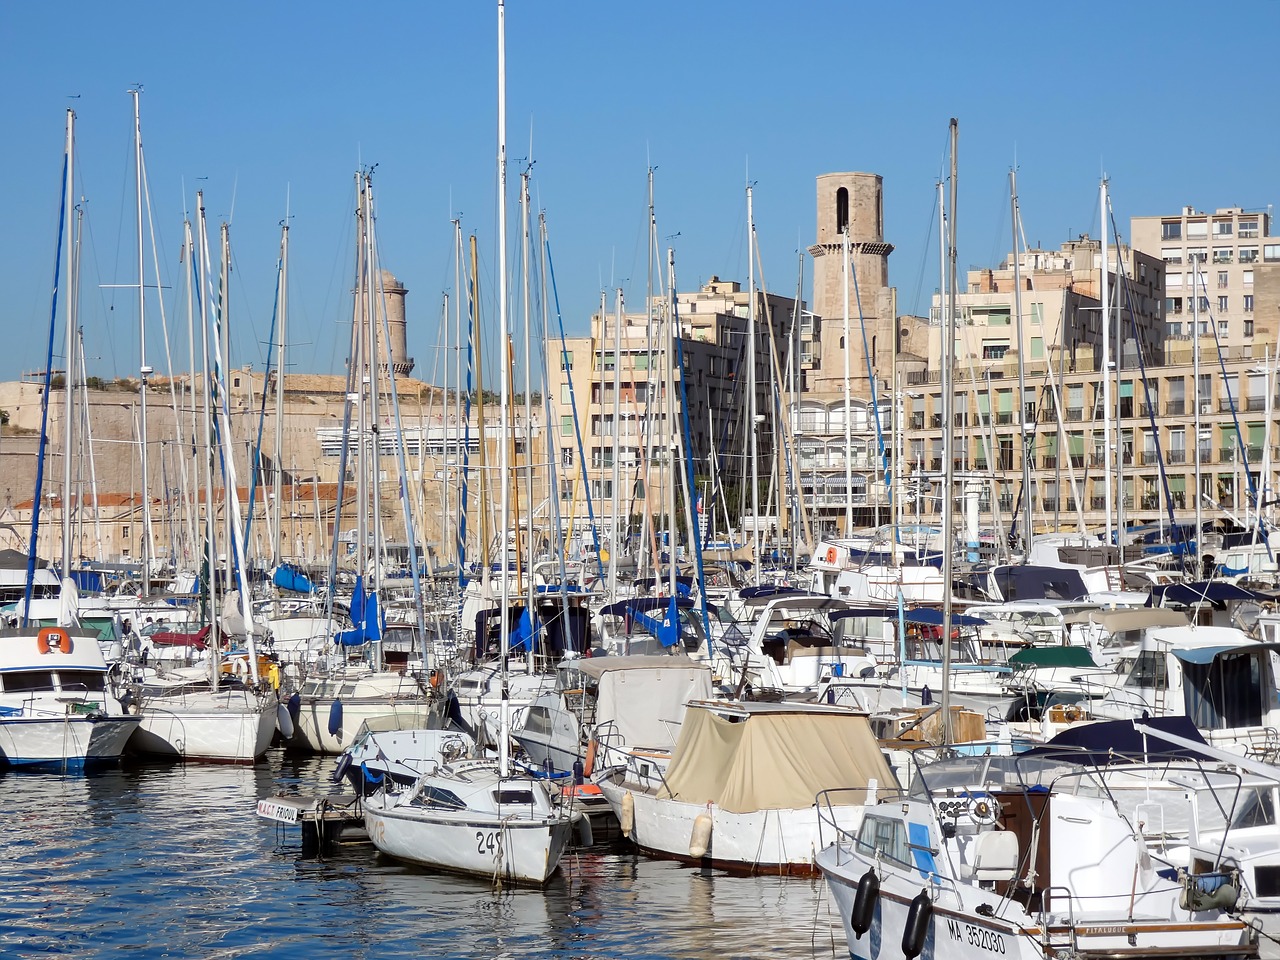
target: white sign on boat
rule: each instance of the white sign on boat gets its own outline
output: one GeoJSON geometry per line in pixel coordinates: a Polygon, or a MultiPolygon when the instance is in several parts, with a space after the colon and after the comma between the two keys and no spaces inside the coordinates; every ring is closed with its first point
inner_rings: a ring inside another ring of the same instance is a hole
{"type": "Polygon", "coordinates": [[[287,823],[298,823],[300,816],[299,807],[295,804],[277,799],[260,799],[257,804],[257,814],[266,819],[287,823]]]}

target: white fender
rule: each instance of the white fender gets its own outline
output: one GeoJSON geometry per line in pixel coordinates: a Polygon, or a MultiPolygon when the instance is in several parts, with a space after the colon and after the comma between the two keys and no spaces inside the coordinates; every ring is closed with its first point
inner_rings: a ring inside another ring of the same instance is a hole
{"type": "Polygon", "coordinates": [[[619,813],[619,821],[623,837],[631,837],[634,826],[635,816],[634,806],[635,802],[632,793],[628,791],[624,793],[621,799],[621,809],[619,813]]]}
{"type": "Polygon", "coordinates": [[[700,859],[706,855],[709,847],[712,831],[713,822],[711,816],[707,813],[702,813],[696,817],[692,828],[689,849],[690,856],[700,859]]]}

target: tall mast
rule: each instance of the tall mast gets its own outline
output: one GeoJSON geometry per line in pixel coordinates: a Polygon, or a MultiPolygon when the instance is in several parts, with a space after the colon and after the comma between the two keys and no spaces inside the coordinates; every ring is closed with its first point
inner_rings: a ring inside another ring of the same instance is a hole
{"type": "Polygon", "coordinates": [[[75,344],[76,312],[75,295],[77,271],[74,260],[76,255],[72,214],[74,210],[74,127],[76,116],[73,110],[68,109],[66,119],[66,149],[65,221],[66,227],[68,294],[65,299],[65,412],[63,426],[63,470],[61,528],[62,545],[61,556],[61,577],[70,577],[71,561],[71,522],[73,427],[75,408],[74,382],[76,369],[75,356],[75,344]]]}
{"type": "Polygon", "coordinates": [[[1100,255],[1100,293],[1102,318],[1101,335],[1102,345],[1103,433],[1105,540],[1107,544],[1113,543],[1113,520],[1112,447],[1111,418],[1112,412],[1111,389],[1112,366],[1111,353],[1111,321],[1108,274],[1106,253],[1107,245],[1107,182],[1104,177],[1100,186],[1101,230],[1100,255]]]}
{"type": "MultiPolygon", "coordinates": [[[[624,540],[620,527],[619,504],[621,420],[621,331],[624,313],[622,288],[617,288],[615,304],[614,347],[613,353],[614,363],[614,400],[613,409],[614,433],[611,484],[611,521],[613,533],[608,576],[609,597],[614,598],[617,594],[618,552],[624,540]]],[[[602,325],[604,321],[604,314],[602,310],[602,325]]]]}
{"type": "Polygon", "coordinates": [[[218,659],[221,648],[221,627],[218,612],[216,525],[213,479],[213,445],[212,436],[214,377],[210,375],[208,304],[209,285],[207,279],[209,256],[207,245],[207,228],[203,192],[197,192],[198,252],[192,244],[190,236],[190,223],[185,224],[188,248],[194,257],[191,267],[199,281],[199,298],[201,333],[201,352],[203,364],[202,389],[202,423],[204,500],[205,512],[204,534],[210,621],[210,645],[214,666],[212,683],[216,690],[220,673],[218,659]]]}
{"type": "Polygon", "coordinates": [[[133,101],[134,134],[137,258],[140,359],[140,380],[139,385],[141,418],[139,431],[141,478],[141,505],[143,530],[141,548],[144,598],[151,594],[151,527],[149,485],[146,396],[148,378],[152,371],[147,362],[145,307],[144,252],[142,206],[142,155],[139,102],[140,86],[129,91],[133,101]]]}
{"type": "Polygon", "coordinates": [[[288,287],[288,212],[282,226],[278,310],[279,317],[277,350],[278,354],[276,380],[276,422],[273,461],[273,485],[274,503],[271,538],[274,552],[273,566],[279,565],[285,553],[281,542],[282,474],[284,407],[286,356],[287,291],[288,287]]]}
{"type": "Polygon", "coordinates": [[[943,743],[952,743],[952,720],[950,711],[952,650],[951,636],[953,607],[952,573],[953,563],[952,533],[954,513],[954,439],[950,427],[953,421],[954,391],[952,385],[955,355],[954,321],[956,314],[957,257],[956,230],[958,121],[953,117],[950,122],[950,217],[948,225],[948,271],[950,308],[948,321],[943,327],[943,363],[941,373],[944,453],[941,516],[943,548],[942,564],[943,594],[942,642],[943,646],[943,683],[941,699],[943,743]]]}
{"type": "Polygon", "coordinates": [[[849,227],[847,222],[841,225],[842,258],[843,320],[843,328],[844,396],[844,408],[843,413],[845,442],[844,451],[846,487],[845,504],[845,525],[844,536],[852,536],[853,519],[851,493],[852,487],[852,467],[850,455],[852,442],[851,425],[851,415],[850,322],[849,278],[850,272],[850,254],[849,227]]]}
{"type": "Polygon", "coordinates": [[[1021,426],[1022,477],[1023,499],[1022,508],[1023,544],[1023,563],[1027,562],[1031,548],[1032,536],[1031,503],[1031,473],[1032,443],[1034,435],[1034,423],[1027,423],[1025,390],[1024,343],[1023,316],[1022,309],[1018,226],[1019,212],[1016,182],[1016,171],[1011,169],[1009,175],[1011,203],[1011,219],[1013,246],[1014,299],[1016,319],[1019,418],[1021,426]]]}
{"type": "MultiPolygon", "coordinates": [[[[527,579],[526,584],[527,611],[531,630],[534,624],[535,588],[533,575],[534,551],[534,532],[533,519],[535,510],[532,417],[533,360],[531,338],[530,262],[529,249],[531,239],[530,228],[530,216],[529,173],[527,169],[521,175],[521,206],[522,228],[521,242],[523,318],[524,322],[523,341],[525,374],[524,387],[526,486],[527,579]]],[[[528,639],[528,655],[531,666],[534,650],[534,637],[528,639]]]]}
{"type": "Polygon", "coordinates": [[[498,164],[499,302],[499,339],[501,358],[500,390],[501,396],[499,416],[500,432],[499,450],[500,470],[500,552],[502,568],[499,617],[501,652],[501,724],[499,740],[499,765],[501,777],[510,776],[510,765],[508,735],[511,719],[506,661],[509,647],[509,628],[508,624],[510,593],[507,540],[510,521],[510,487],[508,438],[510,429],[509,412],[510,394],[509,322],[507,296],[507,262],[506,134],[505,1],[498,0],[498,164]]]}
{"type": "MultiPolygon", "coordinates": [[[[1203,536],[1202,489],[1200,447],[1201,409],[1199,390],[1200,374],[1200,334],[1198,314],[1199,260],[1194,254],[1192,258],[1193,280],[1192,313],[1193,323],[1193,379],[1192,402],[1194,410],[1194,477],[1195,489],[1194,493],[1196,529],[1195,534],[1196,556],[1200,569],[1196,571],[1196,578],[1203,576],[1203,569],[1201,545],[1203,536]]],[[[1268,384],[1268,395],[1271,390],[1268,384]]]]}
{"type": "Polygon", "coordinates": [[[748,325],[747,348],[748,383],[748,418],[751,496],[753,524],[752,540],[753,546],[753,578],[756,586],[760,585],[761,550],[760,535],[758,446],[757,425],[756,310],[756,291],[754,273],[754,256],[755,234],[753,216],[753,189],[749,183],[746,189],[747,207],[748,252],[748,325]]]}

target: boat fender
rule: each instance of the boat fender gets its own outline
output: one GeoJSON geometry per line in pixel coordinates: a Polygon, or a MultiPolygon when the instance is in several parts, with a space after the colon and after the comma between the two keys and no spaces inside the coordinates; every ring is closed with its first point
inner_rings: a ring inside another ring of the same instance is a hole
{"type": "Polygon", "coordinates": [[[879,882],[874,870],[869,869],[859,880],[851,913],[850,925],[858,937],[864,936],[871,926],[879,893],[879,882]]]}
{"type": "Polygon", "coordinates": [[[574,786],[581,786],[585,780],[585,769],[582,760],[575,759],[572,766],[572,782],[574,786]]]}
{"type": "Polygon", "coordinates": [[[57,627],[45,627],[40,630],[37,636],[37,646],[39,653],[43,655],[53,653],[70,654],[72,650],[72,641],[68,632],[64,629],[57,627]]]}
{"type": "Polygon", "coordinates": [[[577,842],[580,847],[590,847],[594,845],[594,838],[592,825],[589,816],[582,815],[577,822],[577,842]]]}
{"type": "Polygon", "coordinates": [[[905,960],[914,960],[923,950],[927,936],[931,928],[932,914],[932,902],[926,890],[922,890],[911,902],[904,926],[901,946],[905,960]]]}
{"type": "Polygon", "coordinates": [[[299,692],[294,692],[289,698],[287,702],[287,710],[291,720],[295,726],[300,715],[301,705],[301,700],[299,692]]]}
{"type": "Polygon", "coordinates": [[[598,743],[593,737],[588,743],[585,756],[585,761],[583,765],[583,778],[590,778],[594,772],[596,759],[598,750],[598,743]]]}
{"type": "Polygon", "coordinates": [[[331,782],[336,784],[341,782],[346,775],[352,763],[352,758],[350,752],[345,752],[339,756],[334,770],[331,776],[331,782]]]}
{"type": "Polygon", "coordinates": [[[294,736],[295,730],[293,720],[288,707],[283,703],[279,703],[277,709],[277,726],[281,736],[286,739],[290,739],[294,736]]]}
{"type": "Polygon", "coordinates": [[[620,803],[620,809],[618,817],[621,830],[624,837],[630,838],[633,832],[635,816],[634,805],[634,796],[628,791],[623,793],[620,803]]]}
{"type": "Polygon", "coordinates": [[[691,834],[689,849],[690,856],[700,859],[707,855],[712,833],[713,822],[711,816],[707,813],[702,813],[695,818],[691,834]]]}
{"type": "Polygon", "coordinates": [[[335,699],[330,709],[327,729],[330,735],[336,736],[342,727],[343,713],[343,706],[340,699],[335,699]]]}

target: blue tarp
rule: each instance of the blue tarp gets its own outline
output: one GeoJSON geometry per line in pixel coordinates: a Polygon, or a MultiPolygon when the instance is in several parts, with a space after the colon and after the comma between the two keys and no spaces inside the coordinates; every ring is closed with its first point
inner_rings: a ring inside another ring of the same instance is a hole
{"type": "MultiPolygon", "coordinates": [[[[917,608],[906,612],[905,617],[906,622],[940,627],[943,623],[943,612],[929,608],[917,608]]],[[[978,626],[985,625],[987,621],[977,617],[953,613],[951,620],[953,626],[978,626]]]]}

